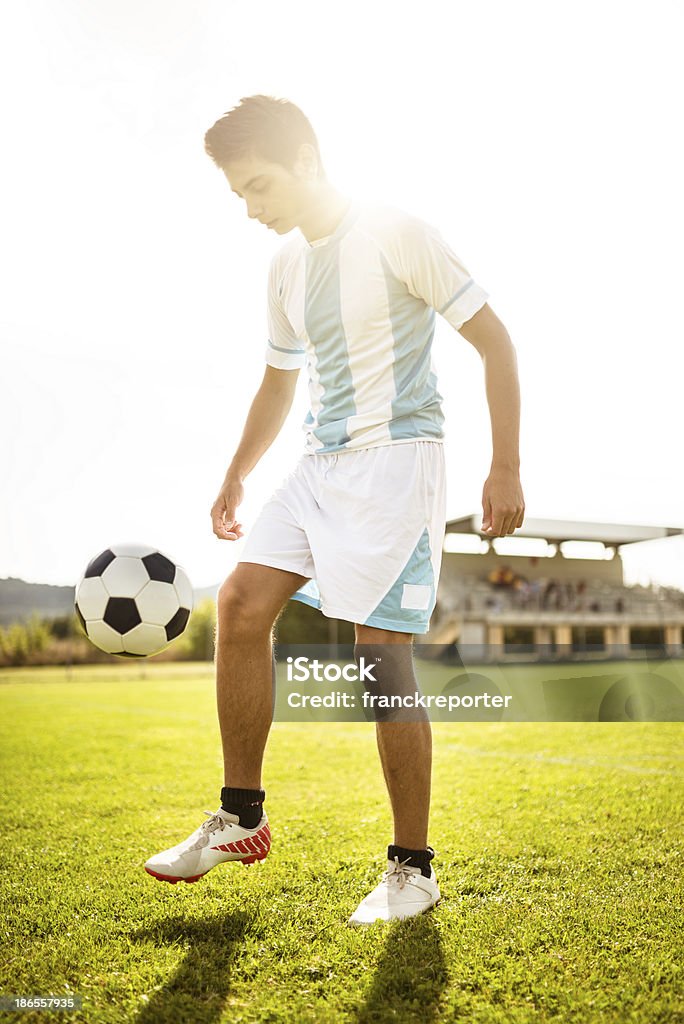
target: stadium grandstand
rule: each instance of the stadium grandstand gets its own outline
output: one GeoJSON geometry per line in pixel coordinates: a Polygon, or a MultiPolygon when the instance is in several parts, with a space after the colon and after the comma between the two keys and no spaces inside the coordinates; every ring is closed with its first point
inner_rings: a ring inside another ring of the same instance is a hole
{"type": "Polygon", "coordinates": [[[441,577],[430,631],[421,638],[421,656],[444,657],[457,652],[470,661],[537,661],[642,658],[649,652],[669,657],[684,657],[684,592],[673,587],[625,585],[621,550],[625,545],[684,534],[684,529],[676,528],[540,519],[527,519],[512,537],[490,539],[480,532],[482,516],[470,515],[447,522],[441,577]]]}

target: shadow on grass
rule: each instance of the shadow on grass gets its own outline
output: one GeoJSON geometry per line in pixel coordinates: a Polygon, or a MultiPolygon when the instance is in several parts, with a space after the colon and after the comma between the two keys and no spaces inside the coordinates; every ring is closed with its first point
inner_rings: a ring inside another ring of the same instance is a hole
{"type": "Polygon", "coordinates": [[[253,916],[245,912],[235,912],[220,918],[205,920],[189,920],[181,916],[169,918],[152,927],[136,931],[133,935],[134,940],[151,942],[159,947],[177,944],[189,946],[186,955],[176,972],[163,987],[151,994],[148,1002],[135,1017],[136,1024],[209,1024],[220,1019],[231,985],[231,967],[253,916]]]}
{"type": "MultiPolygon", "coordinates": [[[[362,1005],[356,1009],[351,1019],[358,1024],[384,1024],[389,1021],[419,1021],[426,1024],[439,1018],[439,1003],[449,979],[441,939],[432,917],[428,914],[392,924],[384,936],[385,946],[369,990],[362,1005]]],[[[383,934],[378,926],[378,938],[383,934]]]]}

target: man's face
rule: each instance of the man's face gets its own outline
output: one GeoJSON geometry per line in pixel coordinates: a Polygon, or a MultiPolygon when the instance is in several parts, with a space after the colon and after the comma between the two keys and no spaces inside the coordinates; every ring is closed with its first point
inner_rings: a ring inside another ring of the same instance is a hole
{"type": "Polygon", "coordinates": [[[224,168],[224,173],[233,192],[245,201],[248,216],[258,220],[279,234],[285,234],[298,225],[300,216],[307,203],[307,186],[306,181],[282,165],[255,156],[235,161],[224,168]]]}

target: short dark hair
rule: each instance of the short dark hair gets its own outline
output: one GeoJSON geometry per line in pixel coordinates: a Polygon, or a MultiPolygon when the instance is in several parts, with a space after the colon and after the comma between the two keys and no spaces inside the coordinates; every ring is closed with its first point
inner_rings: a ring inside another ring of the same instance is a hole
{"type": "Polygon", "coordinates": [[[309,121],[300,108],[290,101],[265,95],[255,95],[241,99],[239,104],[221,117],[206,133],[204,141],[206,151],[219,168],[223,169],[232,161],[254,155],[281,165],[289,170],[293,168],[299,148],[305,142],[314,148],[318,161],[318,177],[324,177],[318,141],[309,121]]]}

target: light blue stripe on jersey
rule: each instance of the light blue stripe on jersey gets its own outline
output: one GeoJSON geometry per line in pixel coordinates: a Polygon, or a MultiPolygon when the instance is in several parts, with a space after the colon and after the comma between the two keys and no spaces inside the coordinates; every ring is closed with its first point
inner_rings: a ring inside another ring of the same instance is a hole
{"type": "Polygon", "coordinates": [[[463,295],[470,287],[474,285],[474,280],[470,279],[457,291],[445,305],[438,310],[439,314],[443,315],[455,301],[463,295]]]}
{"type": "Polygon", "coordinates": [[[308,337],[315,349],[316,367],[322,392],[314,435],[321,444],[318,451],[335,450],[346,444],[350,439],[345,423],[355,412],[354,390],[346,337],[342,321],[339,269],[339,243],[331,242],[328,246],[315,248],[306,254],[305,324],[308,337]]]}
{"type": "Polygon", "coordinates": [[[392,401],[392,419],[389,425],[390,436],[394,440],[412,437],[442,437],[444,418],[441,408],[442,397],[436,389],[436,376],[431,371],[431,350],[435,326],[435,311],[406,291],[405,285],[396,278],[384,256],[380,254],[385,280],[391,326],[394,342],[394,361],[393,365],[395,396],[392,401]]]}
{"type": "Polygon", "coordinates": [[[379,628],[400,629],[405,631],[426,632],[436,599],[434,576],[428,530],[426,527],[404,568],[393,585],[363,624],[379,628]],[[431,600],[426,610],[403,608],[401,604],[404,584],[428,586],[432,588],[431,600]]]}
{"type": "Polygon", "coordinates": [[[268,345],[273,349],[277,351],[286,353],[290,355],[295,354],[303,354],[307,351],[303,348],[287,348],[273,344],[273,342],[268,338],[268,345]]]}

